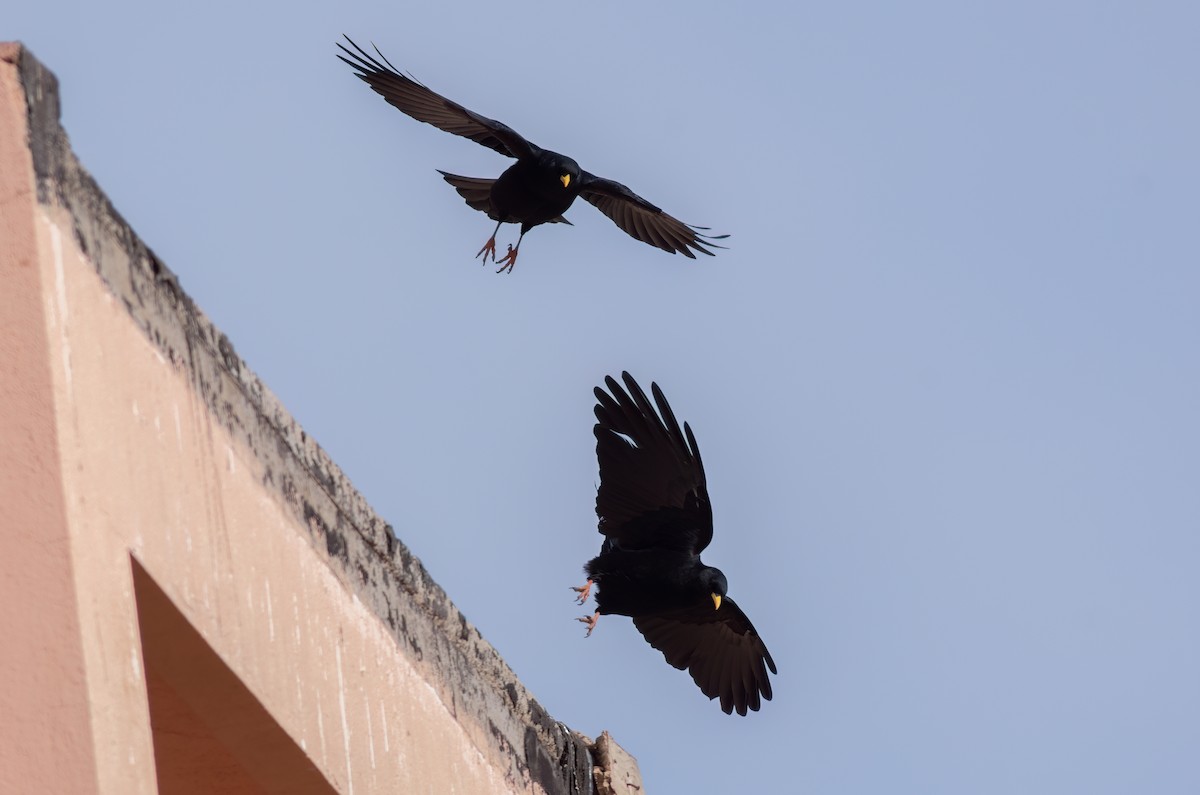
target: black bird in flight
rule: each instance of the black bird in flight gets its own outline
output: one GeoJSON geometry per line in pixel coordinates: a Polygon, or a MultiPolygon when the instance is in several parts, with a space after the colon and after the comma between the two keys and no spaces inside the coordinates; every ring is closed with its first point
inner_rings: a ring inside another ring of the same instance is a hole
{"type": "Polygon", "coordinates": [[[579,195],[592,204],[633,238],[672,253],[681,253],[694,260],[693,250],[712,256],[708,247],[723,248],[711,241],[729,237],[705,235],[709,228],[690,226],[670,216],[622,184],[587,173],[571,158],[535,145],[504,124],[478,114],[438,94],[400,72],[375,48],[378,60],[345,36],[353,51],[338,42],[338,46],[346,54],[337,56],[357,71],[356,75],[397,109],[418,120],[473,141],[517,160],[496,179],[470,178],[439,171],[471,207],[487,214],[497,225],[491,237],[477,255],[501,265],[500,272],[513,269],[522,237],[532,228],[543,223],[571,223],[562,215],[579,195]],[[521,231],[516,246],[509,245],[508,252],[497,261],[494,238],[502,223],[520,223],[521,231]]]}
{"type": "Polygon", "coordinates": [[[774,661],[748,617],[727,594],[727,579],[721,571],[703,564],[699,556],[713,538],[712,513],[701,456],[689,425],[681,428],[659,386],[651,384],[657,413],[636,381],[626,371],[622,375],[627,391],[611,376],[604,379],[609,392],[596,387],[595,430],[601,479],[596,502],[600,533],[605,536],[600,554],[585,565],[587,584],[574,588],[582,605],[596,584],[596,612],[578,620],[587,623],[589,637],[601,614],[629,615],[638,631],[677,669],[687,669],[703,693],[711,699],[719,698],[723,712],[745,714],[773,696],[767,671],[777,674],[774,661]]]}

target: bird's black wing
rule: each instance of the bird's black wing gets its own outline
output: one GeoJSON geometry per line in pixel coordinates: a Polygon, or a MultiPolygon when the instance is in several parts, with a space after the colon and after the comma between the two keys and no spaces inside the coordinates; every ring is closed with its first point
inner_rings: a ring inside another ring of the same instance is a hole
{"type": "Polygon", "coordinates": [[[519,158],[533,154],[538,148],[506,125],[473,112],[431,90],[400,72],[375,48],[378,59],[366,52],[346,36],[354,52],[340,43],[336,44],[348,57],[340,55],[336,56],[355,69],[357,75],[390,104],[410,116],[447,132],[468,138],[507,156],[519,158]]]}
{"type": "Polygon", "coordinates": [[[725,248],[711,241],[727,238],[728,235],[711,236],[703,233],[709,229],[685,224],[639,196],[623,184],[593,175],[585,171],[580,177],[580,195],[612,220],[617,226],[636,239],[671,253],[681,253],[690,258],[696,258],[692,250],[713,256],[709,248],[725,248]]]}
{"type": "Polygon", "coordinates": [[[722,710],[728,715],[735,709],[741,715],[761,707],[761,699],[770,700],[773,694],[767,671],[776,675],[777,670],[771,655],[750,621],[732,599],[725,597],[717,611],[708,605],[649,616],[633,617],[633,623],[651,645],[663,653],[668,663],[681,670],[686,669],[704,694],[711,699],[719,698],[722,710]]]}
{"type": "Polygon", "coordinates": [[[712,539],[712,514],[702,462],[691,428],[686,424],[681,428],[660,388],[651,384],[658,413],[634,379],[625,371],[622,376],[628,392],[611,376],[604,379],[609,393],[598,387],[594,391],[598,402],[594,410],[598,423],[594,426],[601,479],[596,501],[600,532],[624,549],[667,548],[698,555],[712,539]]]}

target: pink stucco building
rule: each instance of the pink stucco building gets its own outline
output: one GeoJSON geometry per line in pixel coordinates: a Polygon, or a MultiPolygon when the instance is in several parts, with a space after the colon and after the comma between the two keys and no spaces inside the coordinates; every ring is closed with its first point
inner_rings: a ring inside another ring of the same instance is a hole
{"type": "Polygon", "coordinates": [[[641,792],[635,763],[605,737],[599,746],[553,721],[321,449],[307,436],[119,215],[74,156],[59,122],[56,79],[18,44],[0,44],[0,508],[0,793],[64,793],[568,793],[641,792]]]}

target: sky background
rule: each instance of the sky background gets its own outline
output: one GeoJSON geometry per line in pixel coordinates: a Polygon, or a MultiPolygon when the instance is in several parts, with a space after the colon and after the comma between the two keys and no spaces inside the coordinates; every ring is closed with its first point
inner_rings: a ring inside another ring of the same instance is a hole
{"type": "Polygon", "coordinates": [[[638,758],[649,792],[1194,793],[1200,790],[1200,365],[1200,6],[1186,2],[945,2],[735,5],[728,2],[289,3],[40,2],[7,5],[0,38],[22,40],[61,80],[65,126],[84,165],[191,294],[556,718],[591,736],[606,728],[638,758]],[[717,531],[704,561],[721,568],[779,664],[775,700],[750,717],[726,716],[619,617],[605,618],[587,641],[569,590],[597,550],[592,386],[624,369],[662,386],[679,417],[692,423],[706,466],[717,531]],[[433,89],[634,190],[683,220],[731,234],[729,250],[696,262],[637,243],[582,200],[566,214],[576,225],[539,227],[525,239],[514,275],[499,275],[472,259],[494,224],[465,205],[434,169],[494,178],[512,161],[396,112],[333,56],[342,32],[381,50],[433,89]]]}

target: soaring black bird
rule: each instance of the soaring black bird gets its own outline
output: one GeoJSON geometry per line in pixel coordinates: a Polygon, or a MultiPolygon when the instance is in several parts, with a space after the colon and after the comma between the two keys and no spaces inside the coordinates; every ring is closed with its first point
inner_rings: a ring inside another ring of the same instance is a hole
{"type": "Polygon", "coordinates": [[[588,579],[584,586],[574,588],[582,605],[596,584],[596,612],[579,620],[587,624],[589,637],[601,614],[629,615],[645,639],[677,669],[687,669],[703,693],[711,699],[719,698],[724,713],[758,711],[762,700],[773,698],[768,672],[777,673],[774,661],[748,617],[727,594],[727,579],[720,570],[703,564],[699,556],[713,538],[712,514],[703,466],[693,433],[686,423],[681,428],[658,384],[651,384],[657,412],[635,380],[626,372],[621,374],[627,390],[610,376],[604,380],[609,392],[596,387],[595,426],[600,473],[596,509],[603,541],[601,553],[584,566],[588,579]]]}
{"type": "Polygon", "coordinates": [[[587,173],[571,158],[535,145],[504,124],[478,114],[438,94],[397,70],[375,47],[378,60],[346,37],[353,51],[338,42],[338,46],[346,54],[337,56],[356,70],[356,74],[389,103],[415,119],[477,142],[517,161],[495,179],[471,178],[440,171],[444,179],[457,190],[469,206],[483,212],[498,223],[493,233],[476,257],[488,258],[510,272],[515,264],[521,239],[532,228],[543,223],[571,223],[562,216],[577,196],[583,196],[630,236],[671,253],[681,253],[694,260],[693,250],[712,256],[708,247],[724,248],[710,241],[729,237],[704,235],[708,228],[690,226],[670,216],[622,184],[587,173]],[[521,229],[516,247],[510,244],[506,255],[496,260],[495,237],[502,223],[520,223],[521,229]]]}

